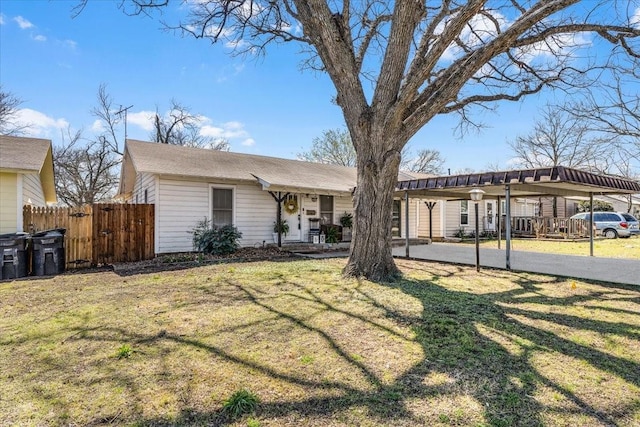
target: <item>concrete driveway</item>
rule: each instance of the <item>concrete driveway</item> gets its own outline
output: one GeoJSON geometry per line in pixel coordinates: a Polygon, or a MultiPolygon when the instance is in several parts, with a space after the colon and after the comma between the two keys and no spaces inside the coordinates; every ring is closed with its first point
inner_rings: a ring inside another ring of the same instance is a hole
{"type": "MultiPolygon", "coordinates": [[[[616,283],[640,285],[640,260],[603,258],[584,256],[577,256],[518,251],[511,250],[511,270],[538,273],[616,283]]],[[[410,246],[409,256],[413,258],[434,261],[470,265],[475,265],[475,245],[448,243],[432,243],[434,244],[410,246]]],[[[494,249],[480,248],[480,266],[506,269],[505,249],[494,249]]],[[[400,257],[405,257],[405,246],[393,248],[393,256],[400,257]]]]}

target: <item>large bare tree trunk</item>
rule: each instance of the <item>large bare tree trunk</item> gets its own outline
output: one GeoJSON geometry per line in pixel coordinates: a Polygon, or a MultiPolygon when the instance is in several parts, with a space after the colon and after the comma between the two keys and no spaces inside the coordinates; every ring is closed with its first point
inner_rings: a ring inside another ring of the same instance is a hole
{"type": "Polygon", "coordinates": [[[354,277],[364,277],[376,281],[383,281],[393,279],[399,275],[399,271],[394,262],[391,250],[392,207],[394,192],[397,183],[400,160],[400,151],[385,144],[371,141],[371,144],[362,144],[358,153],[357,168],[358,182],[354,197],[355,216],[350,257],[348,263],[343,272],[345,276],[354,277]],[[388,149],[376,151],[375,147],[379,147],[387,145],[388,149]]]}

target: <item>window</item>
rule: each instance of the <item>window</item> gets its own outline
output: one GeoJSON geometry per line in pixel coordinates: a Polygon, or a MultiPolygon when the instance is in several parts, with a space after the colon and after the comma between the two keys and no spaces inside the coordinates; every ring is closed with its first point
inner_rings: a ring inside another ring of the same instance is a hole
{"type": "Polygon", "coordinates": [[[468,207],[469,201],[467,200],[462,200],[460,206],[460,225],[467,225],[469,224],[468,219],[468,207]]]}
{"type": "Polygon", "coordinates": [[[233,189],[217,188],[212,188],[212,224],[216,226],[233,225],[233,189]]]}
{"type": "Polygon", "coordinates": [[[333,196],[328,196],[320,195],[320,212],[321,224],[325,225],[326,224],[333,224],[333,196]]]}

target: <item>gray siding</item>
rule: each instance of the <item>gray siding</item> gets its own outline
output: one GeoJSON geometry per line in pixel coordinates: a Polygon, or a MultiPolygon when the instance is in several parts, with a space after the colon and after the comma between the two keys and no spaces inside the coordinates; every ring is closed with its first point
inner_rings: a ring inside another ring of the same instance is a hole
{"type": "Polygon", "coordinates": [[[156,182],[155,175],[147,173],[139,173],[136,178],[136,183],[134,191],[131,198],[128,202],[133,203],[142,203],[155,204],[156,198],[156,182]],[[145,199],[145,191],[146,193],[146,202],[145,199]]]}
{"type": "Polygon", "coordinates": [[[23,174],[23,205],[30,203],[35,206],[45,206],[46,204],[43,190],[39,174],[31,173],[33,174],[23,174]]]}
{"type": "Polygon", "coordinates": [[[351,196],[334,196],[334,215],[335,221],[334,219],[335,224],[340,224],[340,218],[346,213],[344,212],[353,214],[354,209],[353,206],[353,201],[351,196]]]}
{"type": "Polygon", "coordinates": [[[161,179],[159,187],[159,196],[156,200],[156,249],[157,253],[187,252],[193,250],[192,237],[190,233],[199,221],[209,217],[209,185],[205,182],[182,181],[161,179]]]}
{"type": "Polygon", "coordinates": [[[277,210],[275,201],[270,194],[254,184],[239,183],[196,181],[187,181],[161,178],[159,185],[159,197],[154,200],[156,204],[157,229],[156,238],[157,242],[156,249],[158,253],[184,252],[193,250],[191,232],[198,222],[211,217],[210,207],[211,187],[230,188],[234,189],[234,224],[243,235],[240,244],[244,246],[259,246],[264,243],[272,243],[272,232],[277,210]]]}
{"type": "MultiPolygon", "coordinates": [[[[418,223],[417,228],[419,237],[429,238],[429,210],[423,200],[418,200],[417,207],[418,211],[417,215],[418,223]]],[[[438,201],[432,211],[432,224],[433,228],[432,235],[434,238],[438,237],[442,237],[442,230],[440,226],[441,222],[441,207],[442,201],[438,201]]]]}

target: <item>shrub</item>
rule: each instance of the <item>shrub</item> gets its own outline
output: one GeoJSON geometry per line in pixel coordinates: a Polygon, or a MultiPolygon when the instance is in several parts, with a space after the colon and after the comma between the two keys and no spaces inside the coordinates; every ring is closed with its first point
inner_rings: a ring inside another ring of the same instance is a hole
{"type": "Polygon", "coordinates": [[[339,231],[337,227],[333,226],[328,226],[326,232],[326,243],[338,243],[338,241],[339,231]]]}
{"type": "MultiPolygon", "coordinates": [[[[613,205],[607,202],[594,199],[593,211],[614,211],[613,205]]],[[[580,212],[590,212],[590,203],[587,199],[587,201],[583,201],[578,204],[577,210],[580,212]]]]}
{"type": "Polygon", "coordinates": [[[340,221],[341,226],[346,228],[350,228],[352,227],[353,219],[353,215],[350,213],[346,212],[341,216],[340,221]]]}
{"type": "Polygon", "coordinates": [[[227,400],[223,404],[223,410],[233,419],[240,417],[240,416],[254,412],[259,402],[257,395],[245,389],[237,391],[227,400]]]}
{"type": "Polygon", "coordinates": [[[237,228],[231,225],[227,225],[220,227],[211,224],[209,220],[205,219],[197,224],[192,233],[194,249],[207,254],[222,255],[233,253],[239,249],[239,240],[243,234],[237,230],[237,228]]]}
{"type": "Polygon", "coordinates": [[[280,233],[284,235],[285,236],[287,235],[289,231],[289,227],[288,223],[286,219],[283,219],[285,220],[281,220],[279,223],[276,221],[274,221],[273,228],[273,232],[276,233],[280,233]]]}

